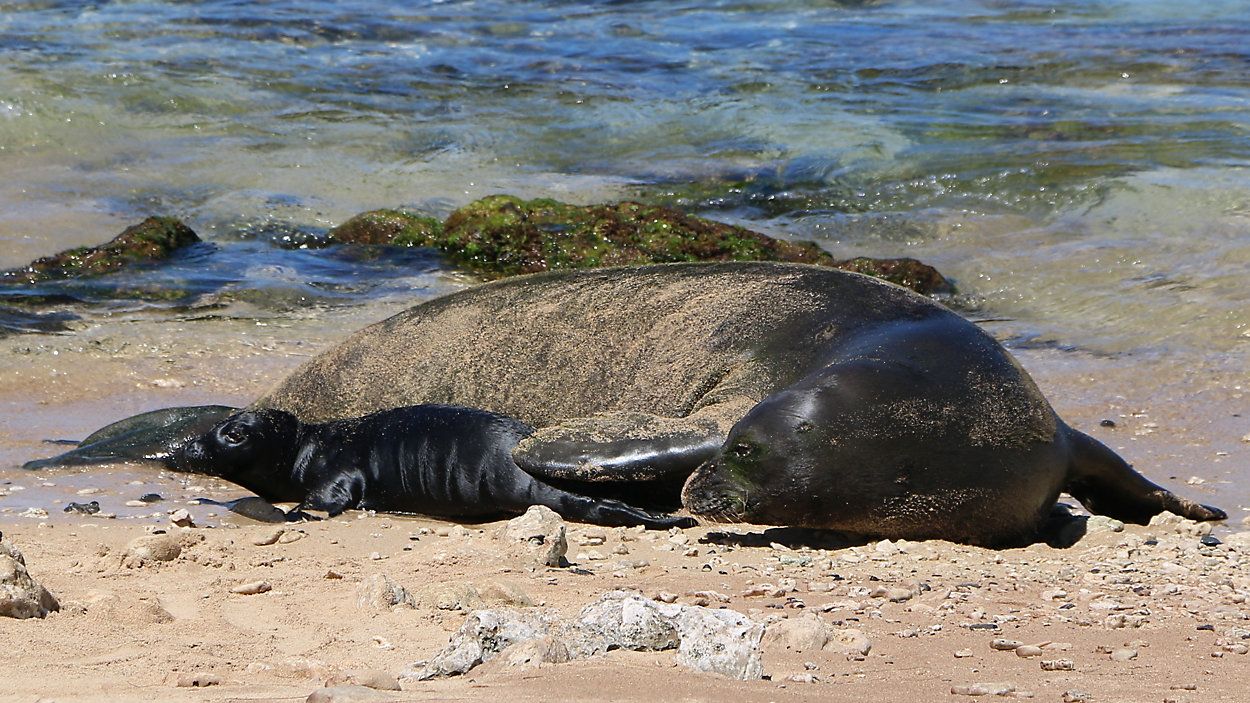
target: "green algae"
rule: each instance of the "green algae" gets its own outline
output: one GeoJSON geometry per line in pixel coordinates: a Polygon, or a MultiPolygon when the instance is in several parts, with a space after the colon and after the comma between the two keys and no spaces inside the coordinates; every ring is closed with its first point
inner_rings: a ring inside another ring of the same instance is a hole
{"type": "Polygon", "coordinates": [[[113,273],[134,265],[167,259],[178,250],[201,241],[196,233],[175,217],[150,217],[140,223],[129,227],[109,242],[95,247],[79,247],[35,260],[23,268],[6,271],[0,274],[0,281],[31,284],[58,279],[90,277],[113,273]]]}
{"type": "Polygon", "coordinates": [[[359,214],[329,231],[325,237],[330,243],[368,245],[437,246],[438,238],[442,232],[442,223],[436,219],[392,209],[380,209],[359,214]]]}

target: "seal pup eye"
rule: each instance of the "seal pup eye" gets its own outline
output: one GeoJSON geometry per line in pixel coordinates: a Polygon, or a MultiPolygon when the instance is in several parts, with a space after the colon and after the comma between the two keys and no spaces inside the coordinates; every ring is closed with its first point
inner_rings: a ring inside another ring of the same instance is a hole
{"type": "Polygon", "coordinates": [[[247,438],[247,434],[243,429],[236,427],[229,427],[222,430],[222,438],[226,441],[233,444],[242,444],[247,438]]]}

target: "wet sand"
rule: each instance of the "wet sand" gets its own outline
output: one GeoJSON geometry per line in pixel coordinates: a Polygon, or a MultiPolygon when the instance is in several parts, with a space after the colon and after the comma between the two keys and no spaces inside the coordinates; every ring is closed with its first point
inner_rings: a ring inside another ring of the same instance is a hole
{"type": "Polygon", "coordinates": [[[251,544],[264,527],[185,503],[194,496],[233,498],[244,492],[218,481],[135,468],[21,472],[18,463],[56,452],[46,438],[79,438],[103,424],[136,412],[170,405],[249,402],[304,359],[351,331],[398,309],[391,303],[284,321],[223,319],[177,322],[140,316],[90,323],[71,335],[0,338],[0,531],[24,552],[31,572],[62,601],[64,609],[46,619],[0,622],[0,645],[9,653],[0,700],[300,700],[341,670],[367,668],[394,674],[438,651],[466,614],[429,607],[380,611],[358,606],[360,584],[380,572],[413,589],[432,583],[507,581],[537,602],[570,614],[616,587],[671,593],[687,604],[707,589],[730,597],[723,605],[761,619],[809,614],[866,632],[874,648],[861,662],[840,652],[765,650],[766,681],[738,682],[674,667],[672,653],[611,653],[601,658],[522,671],[490,666],[444,681],[408,683],[393,699],[625,700],[963,700],[951,689],[995,682],[1052,702],[1084,692],[1094,701],[1241,701],[1250,679],[1242,636],[1250,637],[1250,541],[1246,541],[1250,455],[1242,370],[1197,361],[1032,349],[1015,351],[1065,420],[1114,446],[1155,482],[1229,511],[1228,524],[1214,528],[1221,545],[1202,546],[1200,529],[1186,523],[1092,533],[1069,550],[1046,547],[992,551],[937,542],[819,549],[798,543],[769,547],[778,536],[750,526],[718,527],[759,546],[703,542],[709,528],[690,529],[683,538],[570,525],[569,569],[531,569],[510,559],[489,523],[460,530],[435,520],[362,515],[298,526],[299,541],[263,546],[251,544]],[[127,543],[153,529],[170,530],[187,544],[182,556],[166,564],[129,568],[122,563],[127,543]],[[1036,658],[990,648],[997,637],[1043,646],[1036,658]],[[98,500],[106,517],[69,515],[60,510],[68,501],[98,500]],[[179,676],[211,673],[221,683],[207,688],[179,688],[179,676]],[[186,507],[200,526],[186,531],[169,525],[168,512],[186,507]],[[274,590],[249,597],[230,592],[234,586],[263,578],[274,590]],[[153,491],[166,500],[140,509],[125,503],[153,491]],[[1071,659],[1073,670],[1044,671],[1039,661],[1071,659]],[[607,535],[603,546],[579,542],[595,531],[607,535]],[[909,589],[910,597],[891,603],[889,589],[909,589]],[[1117,661],[1109,652],[1133,649],[1136,658],[1117,661]]]}

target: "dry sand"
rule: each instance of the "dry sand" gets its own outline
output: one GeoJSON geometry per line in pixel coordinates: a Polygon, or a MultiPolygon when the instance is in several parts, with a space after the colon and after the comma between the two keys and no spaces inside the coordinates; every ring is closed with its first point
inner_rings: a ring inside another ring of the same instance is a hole
{"type": "MultiPolygon", "coordinates": [[[[362,584],[378,573],[419,594],[457,584],[489,592],[492,582],[569,615],[614,588],[734,609],[762,621],[814,614],[832,625],[863,630],[873,647],[863,659],[838,650],[795,652],[773,644],[763,652],[767,680],[741,682],[677,667],[672,653],[613,652],[588,660],[517,671],[489,664],[457,678],[405,684],[392,700],[738,700],[959,701],[976,684],[1006,684],[1036,700],[1143,701],[1250,701],[1250,542],[1246,530],[1248,443],[1238,371],[1198,365],[1031,350],[1018,355],[1066,419],[1114,445],[1158,482],[1228,510],[1232,519],[1213,533],[1223,543],[1203,545],[1201,527],[1182,522],[1112,531],[1104,524],[1068,550],[1044,546],[995,551],[938,542],[841,546],[750,525],[697,528],[676,536],[570,525],[569,568],[535,568],[493,536],[497,523],[465,526],[425,519],[356,514],[288,528],[288,540],[265,546],[253,544],[275,528],[185,503],[194,494],[220,498],[243,495],[228,485],[137,468],[26,474],[9,467],[54,452],[41,438],[79,437],[112,419],[159,406],[207,402],[245,403],[309,354],[367,321],[356,311],[310,321],[211,321],[174,324],[137,317],[92,325],[70,336],[0,339],[0,532],[24,552],[31,574],[59,598],[63,609],[42,620],[0,619],[0,700],[302,700],[344,670],[369,669],[392,676],[439,650],[466,615],[423,600],[416,608],[378,609],[359,602],[362,584]],[[186,546],[173,562],[126,566],[127,543],[159,528],[186,546]],[[69,516],[59,510],[68,501],[96,500],[114,518],[69,516]],[[1014,640],[1043,650],[1030,658],[991,648],[995,639],[1014,640]],[[200,527],[170,526],[168,512],[187,507],[200,527]],[[262,579],[273,590],[246,596],[231,589],[262,579]],[[125,503],[153,491],[167,500],[142,509],[125,503]],[[1072,670],[1044,670],[1042,662],[1070,660],[1072,670]],[[179,680],[218,683],[204,688],[178,687],[179,680]],[[1116,420],[1117,428],[1098,428],[1103,418],[1116,420]]],[[[390,311],[376,307],[366,314],[376,320],[390,311]]]]}

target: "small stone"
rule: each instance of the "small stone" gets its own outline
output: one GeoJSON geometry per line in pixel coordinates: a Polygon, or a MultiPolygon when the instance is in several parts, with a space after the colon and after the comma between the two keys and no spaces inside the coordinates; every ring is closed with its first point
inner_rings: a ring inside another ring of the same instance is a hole
{"type": "Polygon", "coordinates": [[[401,690],[400,684],[395,676],[379,670],[347,670],[329,678],[326,683],[327,688],[343,685],[363,686],[371,689],[395,691],[401,690]]]}
{"type": "Polygon", "coordinates": [[[262,580],[242,584],[231,589],[231,593],[243,595],[255,595],[267,592],[272,590],[272,586],[267,582],[262,580]]]}
{"type": "Polygon", "coordinates": [[[252,544],[256,546],[268,546],[277,543],[286,530],[283,526],[266,530],[252,539],[252,544]]]}
{"type": "Polygon", "coordinates": [[[134,539],[128,545],[123,564],[129,568],[136,568],[151,562],[169,562],[177,558],[181,553],[181,545],[169,535],[149,535],[134,539]]]}
{"type": "Polygon", "coordinates": [[[1016,690],[1014,684],[1004,683],[975,683],[968,685],[952,686],[950,690],[952,695],[980,696],[990,695],[1003,696],[1011,694],[1016,690]]]}
{"type": "Polygon", "coordinates": [[[223,682],[220,676],[212,673],[187,673],[179,676],[176,681],[176,686],[184,688],[199,688],[219,685],[223,682]]]}
{"type": "Polygon", "coordinates": [[[361,584],[358,594],[358,607],[374,610],[389,610],[396,607],[416,608],[415,598],[404,588],[397,584],[384,574],[375,574],[367,579],[361,584]]]}
{"type": "Polygon", "coordinates": [[[1123,648],[1112,652],[1110,656],[1113,661],[1122,662],[1126,662],[1137,658],[1139,652],[1135,649],[1123,648]]]}
{"type": "Polygon", "coordinates": [[[1240,655],[1245,655],[1250,649],[1247,645],[1240,643],[1234,643],[1230,644],[1223,645],[1224,650],[1230,653],[1240,655]]]}
{"type": "Polygon", "coordinates": [[[1032,645],[1023,645],[1016,648],[1015,652],[1018,657],[1025,658],[1040,656],[1043,652],[1042,648],[1032,645]]]}
{"type": "Polygon", "coordinates": [[[1062,695],[1062,699],[1063,703],[1090,703],[1091,699],[1090,695],[1086,692],[1078,690],[1067,690],[1062,695]]]}
{"type": "Polygon", "coordinates": [[[1045,671],[1071,671],[1075,669],[1074,661],[1070,659],[1055,659],[1051,660],[1040,660],[1040,668],[1045,671]]]}
{"type": "Polygon", "coordinates": [[[953,656],[956,658],[968,658],[974,656],[974,652],[970,649],[965,649],[954,651],[953,656]]]}
{"type": "Polygon", "coordinates": [[[1013,651],[1022,646],[1023,646],[1023,643],[1018,641],[1000,638],[996,638],[991,641],[990,646],[992,649],[1000,651],[1013,651]]]}
{"type": "Polygon", "coordinates": [[[786,680],[792,682],[809,684],[818,682],[819,678],[812,674],[808,673],[802,673],[789,676],[786,680]]]}
{"type": "Polygon", "coordinates": [[[395,700],[393,695],[384,693],[367,687],[355,685],[339,685],[316,690],[306,698],[306,703],[379,703],[383,701],[391,701],[395,700]]]}
{"type": "Polygon", "coordinates": [[[195,526],[191,514],[184,508],[177,510],[170,514],[170,522],[176,526],[190,528],[195,526]]]}
{"type": "Polygon", "coordinates": [[[542,506],[531,506],[523,515],[508,521],[498,534],[498,538],[518,547],[518,549],[538,566],[559,567],[567,552],[567,528],[562,518],[549,508],[542,506]]]}

